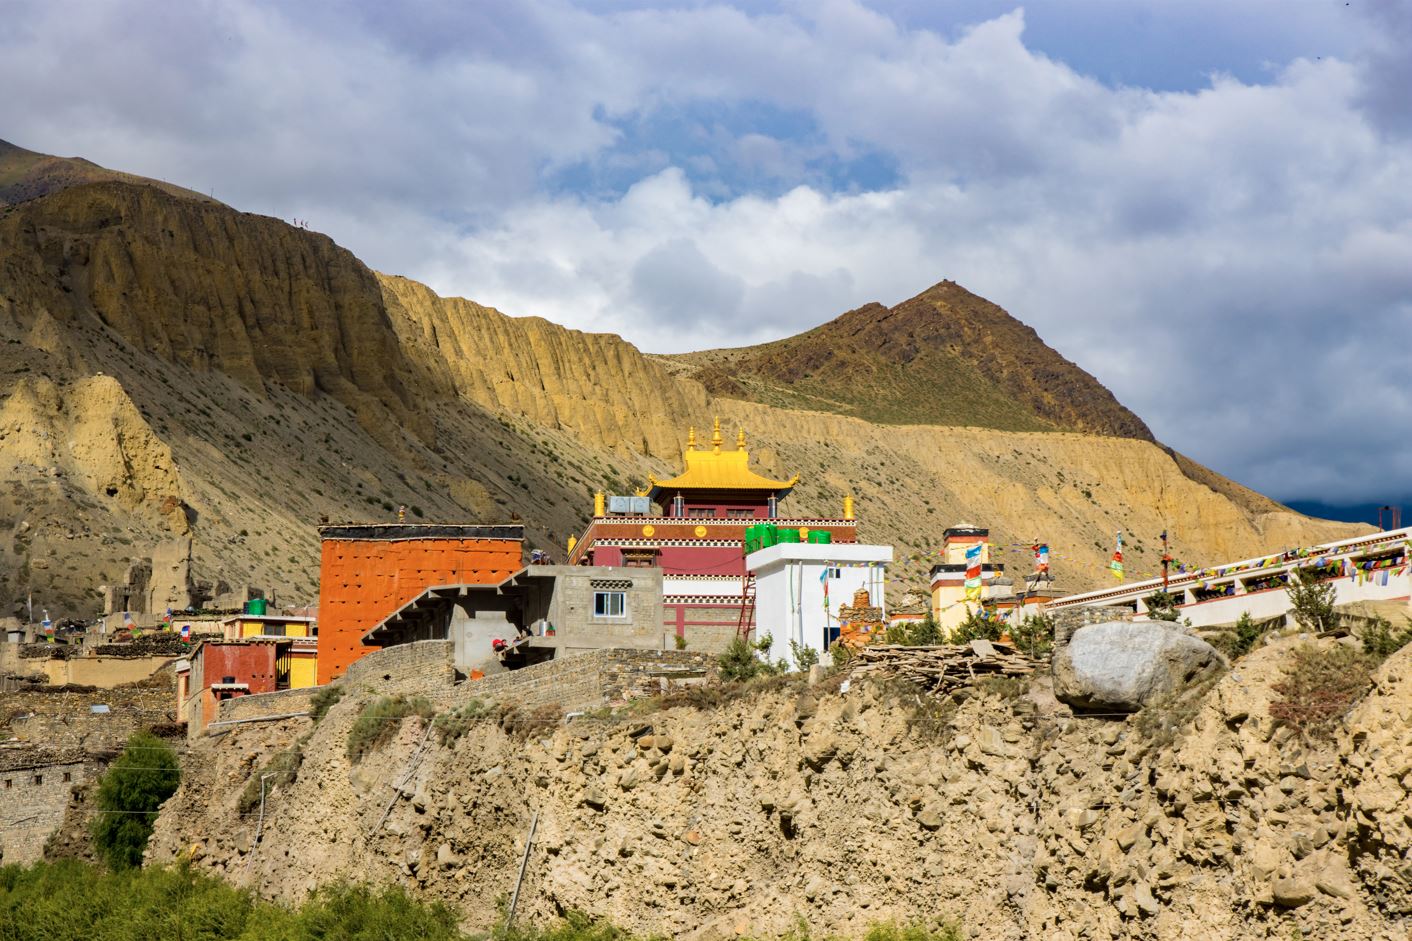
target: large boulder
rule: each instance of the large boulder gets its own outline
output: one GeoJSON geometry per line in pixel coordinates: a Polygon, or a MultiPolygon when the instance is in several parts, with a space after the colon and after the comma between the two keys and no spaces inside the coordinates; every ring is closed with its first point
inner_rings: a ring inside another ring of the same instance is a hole
{"type": "Polygon", "coordinates": [[[1078,629],[1053,658],[1054,691],[1057,698],[1077,710],[1092,712],[1134,712],[1149,702],[1169,694],[1225,663],[1223,656],[1210,645],[1167,622],[1114,622],[1087,625],[1078,629]]]}

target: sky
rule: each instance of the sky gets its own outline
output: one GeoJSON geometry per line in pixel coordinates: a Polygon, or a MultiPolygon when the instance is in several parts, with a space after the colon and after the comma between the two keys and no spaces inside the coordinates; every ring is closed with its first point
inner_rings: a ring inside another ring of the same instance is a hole
{"type": "Polygon", "coordinates": [[[1412,52],[1412,0],[1074,0],[1023,5],[987,0],[818,0],[774,3],[445,0],[278,3],[256,0],[0,0],[0,139],[198,188],[240,209],[307,220],[378,270],[402,274],[515,315],[538,315],[581,330],[618,333],[651,353],[747,344],[797,333],[871,300],[893,305],[946,278],[998,303],[1105,384],[1170,446],[1270,496],[1334,506],[1412,500],[1412,52]]]}

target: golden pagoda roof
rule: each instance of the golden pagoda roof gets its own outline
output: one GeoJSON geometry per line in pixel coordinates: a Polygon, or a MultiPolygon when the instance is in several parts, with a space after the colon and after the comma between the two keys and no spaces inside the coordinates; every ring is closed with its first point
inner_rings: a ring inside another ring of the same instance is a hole
{"type": "Polygon", "coordinates": [[[674,478],[659,480],[649,474],[650,494],[655,497],[660,493],[682,490],[731,490],[772,491],[781,496],[799,482],[798,474],[786,481],[771,479],[754,472],[749,466],[749,453],[745,445],[745,434],[743,430],[738,433],[736,450],[723,451],[719,419],[715,419],[710,450],[697,450],[695,428],[690,430],[684,455],[685,471],[674,478]]]}

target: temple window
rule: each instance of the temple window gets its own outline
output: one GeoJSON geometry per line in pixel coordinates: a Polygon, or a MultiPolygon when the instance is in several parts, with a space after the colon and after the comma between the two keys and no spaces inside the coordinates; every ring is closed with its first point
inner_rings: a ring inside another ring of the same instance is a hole
{"type": "Polygon", "coordinates": [[[594,617],[605,617],[620,618],[626,616],[626,593],[619,591],[600,591],[594,593],[594,617]]]}
{"type": "Polygon", "coordinates": [[[726,514],[727,518],[754,518],[755,514],[753,510],[749,509],[727,509],[726,514]]]}
{"type": "Polygon", "coordinates": [[[705,507],[693,507],[688,510],[687,516],[691,518],[700,518],[715,517],[716,513],[715,508],[705,507]]]}

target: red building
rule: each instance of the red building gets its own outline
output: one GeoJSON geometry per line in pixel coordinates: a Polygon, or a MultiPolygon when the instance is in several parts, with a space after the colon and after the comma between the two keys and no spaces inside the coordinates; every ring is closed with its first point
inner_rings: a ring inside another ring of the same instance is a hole
{"type": "Polygon", "coordinates": [[[196,647],[185,663],[177,661],[177,698],[178,718],[187,721],[189,735],[199,734],[215,717],[221,701],[252,694],[272,692],[290,687],[293,640],[265,641],[244,640],[225,642],[203,642],[196,647]]]}
{"type": "Polygon", "coordinates": [[[695,428],[689,431],[682,474],[665,480],[649,477],[649,489],[637,493],[637,500],[615,498],[611,509],[601,492],[595,498],[594,515],[582,537],[570,545],[570,563],[606,566],[653,566],[663,570],[664,628],[700,650],[728,642],[743,620],[753,628],[753,612],[743,553],[746,526],[766,522],[802,533],[827,532],[831,542],[856,543],[856,530],[851,497],[845,497],[842,518],[797,518],[780,515],[780,504],[798,482],[798,475],[786,481],[765,477],[750,468],[744,430],[738,432],[735,450],[724,450],[720,424],[716,419],[709,450],[697,448],[695,428]]]}

